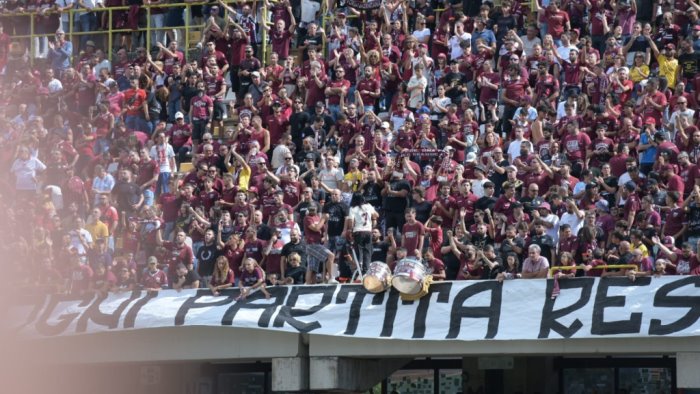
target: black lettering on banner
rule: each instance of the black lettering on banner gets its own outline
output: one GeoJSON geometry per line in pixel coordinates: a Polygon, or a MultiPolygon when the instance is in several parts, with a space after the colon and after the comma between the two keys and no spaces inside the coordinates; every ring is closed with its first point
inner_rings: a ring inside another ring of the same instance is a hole
{"type": "Polygon", "coordinates": [[[93,293],[86,293],[82,298],[71,295],[56,295],[52,296],[47,306],[39,318],[35,326],[37,331],[42,335],[49,336],[53,336],[61,334],[66,330],[73,320],[81,314],[81,312],[68,313],[62,314],[57,317],[58,323],[51,325],[47,321],[58,304],[62,302],[77,301],[81,302],[76,306],[79,307],[86,308],[94,297],[93,293]]]}
{"type": "Polygon", "coordinates": [[[346,285],[341,287],[336,297],[335,304],[346,304],[349,293],[354,293],[353,301],[350,305],[350,309],[348,315],[348,323],[344,335],[353,335],[356,333],[361,314],[362,305],[366,294],[368,294],[361,285],[346,285]]]}
{"type": "MultiPolygon", "coordinates": [[[[230,306],[223,316],[221,324],[231,326],[236,315],[242,309],[264,309],[258,321],[258,326],[265,328],[269,327],[270,321],[277,307],[283,304],[284,300],[288,293],[288,286],[274,286],[267,289],[270,294],[270,298],[275,300],[271,303],[252,303],[252,301],[264,299],[264,295],[261,291],[257,291],[249,295],[245,300],[237,301],[230,306]]],[[[241,292],[237,288],[233,290],[229,290],[236,298],[241,292]]]]}
{"type": "Polygon", "coordinates": [[[274,327],[283,327],[285,322],[297,330],[302,333],[308,333],[321,327],[321,325],[317,320],[310,323],[306,323],[296,319],[295,317],[308,316],[313,314],[319,311],[331,303],[337,284],[330,286],[313,286],[293,287],[291,292],[284,306],[282,306],[273,324],[274,327]],[[312,295],[315,294],[322,294],[320,303],[308,309],[295,308],[297,302],[300,296],[312,295]]]}
{"type": "MultiPolygon", "coordinates": [[[[397,312],[398,302],[400,295],[399,291],[392,287],[388,292],[388,297],[385,308],[385,314],[381,332],[380,335],[382,337],[391,337],[393,333],[393,327],[397,312]]],[[[383,292],[382,294],[381,300],[383,300],[383,292]]],[[[375,300],[379,299],[375,295],[375,300]]]]}
{"type": "Polygon", "coordinates": [[[596,335],[609,335],[635,333],[639,333],[641,327],[642,313],[631,313],[629,320],[604,321],[604,312],[606,308],[625,306],[626,296],[608,296],[608,289],[611,287],[635,287],[648,286],[651,282],[651,277],[646,277],[638,278],[633,282],[625,277],[612,277],[599,280],[597,288],[592,318],[591,334],[596,335]]]}
{"type": "MultiPolygon", "coordinates": [[[[559,280],[560,291],[581,288],[581,293],[580,297],[574,304],[558,310],[554,310],[555,303],[557,298],[553,299],[549,296],[545,296],[545,303],[543,308],[540,328],[540,332],[538,338],[543,339],[549,338],[550,333],[552,330],[564,338],[570,338],[584,326],[579,319],[575,319],[573,323],[567,327],[557,320],[583,307],[589,302],[595,280],[594,278],[578,278],[575,280],[559,280]]],[[[554,280],[550,279],[547,284],[545,295],[552,294],[554,284],[554,280]]]]}
{"type": "Polygon", "coordinates": [[[140,297],[142,292],[139,290],[133,290],[130,297],[121,302],[117,308],[111,313],[107,314],[100,312],[100,305],[108,296],[107,292],[97,297],[81,316],[77,323],[76,330],[77,333],[85,332],[89,321],[93,321],[97,325],[105,326],[110,329],[117,328],[121,315],[128,305],[134,300],[140,297]]]}
{"type": "MultiPolygon", "coordinates": [[[[38,317],[40,313],[44,308],[45,305],[50,302],[52,298],[50,295],[33,294],[29,294],[25,297],[16,297],[13,301],[12,307],[15,308],[22,309],[27,306],[31,306],[31,310],[24,321],[16,321],[17,325],[13,325],[12,329],[17,330],[21,330],[35,321],[38,317]]],[[[7,310],[0,310],[0,316],[8,315],[7,310]]],[[[5,304],[1,306],[5,308],[10,308],[10,305],[5,304]]],[[[13,321],[9,321],[6,323],[11,324],[16,323],[13,321]]]]}
{"type": "Polygon", "coordinates": [[[653,305],[656,307],[679,308],[689,308],[688,313],[676,321],[665,325],[658,319],[652,319],[650,322],[649,335],[668,335],[685,329],[693,325],[700,317],[700,297],[684,296],[677,296],[669,295],[671,292],[684,286],[693,285],[696,289],[700,287],[700,276],[691,276],[678,280],[674,281],[663,286],[655,293],[653,305]]]}
{"type": "Polygon", "coordinates": [[[446,338],[449,339],[458,337],[460,333],[462,319],[467,318],[483,318],[488,319],[488,325],[487,332],[484,339],[489,339],[494,338],[497,334],[500,320],[503,284],[496,281],[484,281],[467,286],[458,292],[453,301],[450,316],[450,324],[449,331],[446,338]],[[475,295],[489,290],[491,294],[489,306],[476,306],[468,307],[463,305],[465,301],[475,295]]]}
{"type": "Polygon", "coordinates": [[[186,318],[188,312],[192,309],[207,308],[227,305],[233,302],[235,298],[239,293],[226,289],[220,292],[221,294],[227,297],[211,302],[196,302],[199,298],[212,295],[211,290],[207,289],[199,289],[194,296],[188,298],[182,303],[175,316],[174,323],[177,326],[184,325],[186,318]]]}
{"type": "Polygon", "coordinates": [[[448,303],[452,285],[451,281],[450,282],[438,283],[431,284],[428,294],[420,299],[416,312],[414,323],[414,329],[412,338],[417,339],[423,338],[425,337],[427,313],[430,305],[431,297],[433,293],[438,293],[437,302],[440,303],[448,303]]]}
{"type": "Polygon", "coordinates": [[[148,303],[152,299],[158,297],[158,291],[147,291],[145,297],[142,298],[135,302],[133,306],[129,310],[126,315],[124,319],[124,328],[133,328],[135,324],[136,317],[143,306],[148,303]]]}

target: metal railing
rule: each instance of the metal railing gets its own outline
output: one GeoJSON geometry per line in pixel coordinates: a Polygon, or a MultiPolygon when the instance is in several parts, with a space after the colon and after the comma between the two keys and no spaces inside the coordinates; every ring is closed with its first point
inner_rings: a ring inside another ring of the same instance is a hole
{"type": "MultiPolygon", "coordinates": [[[[621,264],[616,265],[601,265],[590,268],[593,270],[614,269],[634,269],[639,268],[635,265],[629,264],[621,264]]],[[[551,278],[554,272],[559,271],[569,271],[584,270],[579,264],[575,266],[564,266],[550,267],[549,272],[549,277],[551,278]]]]}
{"type": "MultiPolygon", "coordinates": [[[[11,35],[11,40],[16,41],[24,39],[29,39],[29,48],[30,60],[33,65],[35,49],[35,38],[48,38],[54,36],[54,32],[46,33],[36,33],[35,16],[53,15],[57,14],[61,16],[68,12],[68,31],[64,31],[69,38],[84,36],[96,36],[107,35],[107,47],[105,51],[108,59],[112,61],[115,34],[145,33],[145,46],[147,50],[152,47],[151,42],[151,33],[161,31],[184,30],[184,52],[187,57],[190,47],[190,31],[200,31],[204,28],[205,24],[192,25],[192,7],[199,6],[216,5],[216,3],[195,2],[197,3],[178,3],[141,5],[140,8],[146,10],[146,27],[128,28],[115,28],[114,24],[116,12],[128,12],[131,7],[127,6],[93,8],[95,9],[75,8],[62,12],[51,9],[42,14],[38,11],[32,12],[18,12],[0,13],[0,17],[28,16],[29,22],[29,35],[11,35]],[[180,26],[151,27],[151,10],[158,8],[170,9],[170,8],[183,8],[184,16],[184,24],[180,26]],[[76,14],[90,12],[107,13],[107,25],[105,29],[85,31],[75,31],[74,26],[77,19],[76,14]]],[[[266,30],[261,27],[261,59],[265,59],[268,47],[266,30]]],[[[267,5],[263,2],[261,10],[265,24],[267,17],[267,5]]],[[[245,3],[247,0],[227,0],[226,4],[239,3],[245,3]]],[[[73,53],[74,58],[79,53],[73,53]]],[[[229,16],[226,11],[225,18],[229,16]]]]}

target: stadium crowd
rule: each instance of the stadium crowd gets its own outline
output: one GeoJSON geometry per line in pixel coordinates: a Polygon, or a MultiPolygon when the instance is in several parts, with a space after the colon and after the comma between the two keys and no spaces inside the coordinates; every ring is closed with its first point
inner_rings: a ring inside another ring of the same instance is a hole
{"type": "Polygon", "coordinates": [[[146,48],[144,6],[168,1],[4,0],[0,17],[0,107],[2,178],[3,270],[20,285],[65,292],[207,287],[215,294],[233,285],[243,288],[242,295],[274,285],[347,282],[375,260],[393,265],[407,258],[422,259],[435,280],[546,278],[551,267],[575,266],[579,269],[555,271],[557,277],[700,275],[697,252],[700,236],[700,133],[697,109],[700,98],[700,6],[693,0],[538,0],[531,3],[430,0],[222,2],[197,5],[186,15],[181,5],[150,10],[151,26],[169,28],[152,32],[151,48],[146,48]],[[183,48],[182,23],[203,23],[196,49],[183,48]],[[115,28],[129,26],[134,30],[105,41],[104,29],[111,18],[115,28]],[[38,32],[56,35],[37,38],[29,51],[27,26],[31,17],[38,32]],[[105,7],[130,6],[117,17],[104,19],[105,7]],[[68,11],[81,6],[71,29],[68,11]],[[67,37],[67,31],[96,32],[67,37]],[[636,268],[605,269],[618,263],[636,268]]]}

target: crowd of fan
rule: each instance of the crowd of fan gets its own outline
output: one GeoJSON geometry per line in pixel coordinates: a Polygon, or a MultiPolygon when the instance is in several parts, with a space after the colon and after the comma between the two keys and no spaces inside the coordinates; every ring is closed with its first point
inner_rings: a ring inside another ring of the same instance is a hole
{"type": "MultiPolygon", "coordinates": [[[[551,267],[577,266],[578,270],[557,269],[556,277],[601,276],[699,275],[700,265],[696,256],[700,234],[700,135],[696,110],[700,94],[700,6],[693,0],[656,3],[649,0],[550,0],[531,8],[518,2],[395,0],[322,4],[313,0],[266,2],[269,15],[262,15],[261,3],[208,3],[186,16],[178,6],[156,13],[160,26],[180,26],[182,18],[201,18],[201,55],[186,60],[177,29],[155,32],[150,51],[138,30],[115,41],[115,58],[109,62],[101,35],[66,38],[68,8],[89,7],[77,16],[75,32],[104,28],[103,7],[93,2],[5,0],[0,19],[0,64],[2,68],[0,161],[6,166],[2,204],[4,268],[21,285],[68,292],[207,287],[215,294],[226,287],[241,286],[243,295],[275,285],[348,281],[376,260],[392,266],[404,259],[422,259],[435,280],[545,278],[551,267]],[[35,43],[47,55],[35,57],[15,35],[27,34],[21,20],[35,18],[56,37],[35,43]],[[269,37],[269,61],[257,58],[264,54],[262,36],[269,37]],[[635,268],[605,268],[619,264],[635,268]]],[[[126,22],[142,26],[140,1],[131,1],[126,22]]]]}

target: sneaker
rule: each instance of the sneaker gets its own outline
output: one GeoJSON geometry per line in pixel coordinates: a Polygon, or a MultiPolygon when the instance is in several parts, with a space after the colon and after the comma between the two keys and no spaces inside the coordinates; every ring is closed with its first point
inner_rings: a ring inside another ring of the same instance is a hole
{"type": "Polygon", "coordinates": [[[334,278],[332,278],[327,281],[327,284],[339,284],[339,282],[334,278]]]}

